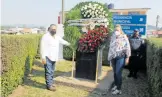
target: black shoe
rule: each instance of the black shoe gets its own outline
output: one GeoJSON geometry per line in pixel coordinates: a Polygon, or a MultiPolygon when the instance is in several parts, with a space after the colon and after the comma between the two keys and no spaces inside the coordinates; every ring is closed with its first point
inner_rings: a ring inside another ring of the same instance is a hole
{"type": "Polygon", "coordinates": [[[136,74],[132,76],[134,77],[132,78],[137,79],[137,75],[136,74]]]}
{"type": "Polygon", "coordinates": [[[46,88],[51,91],[56,91],[56,88],[52,86],[46,88]]]}
{"type": "Polygon", "coordinates": [[[129,78],[134,76],[130,73],[128,76],[129,78]]]}

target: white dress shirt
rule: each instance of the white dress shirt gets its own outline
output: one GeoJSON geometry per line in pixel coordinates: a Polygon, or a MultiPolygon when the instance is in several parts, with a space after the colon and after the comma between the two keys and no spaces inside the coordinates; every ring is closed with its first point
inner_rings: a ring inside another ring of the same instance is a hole
{"type": "Polygon", "coordinates": [[[51,61],[57,61],[58,60],[59,52],[59,43],[66,45],[71,45],[66,41],[61,38],[62,37],[56,36],[58,35],[52,36],[49,32],[44,35],[43,36],[41,42],[41,46],[40,47],[42,59],[46,59],[47,56],[51,61]]]}

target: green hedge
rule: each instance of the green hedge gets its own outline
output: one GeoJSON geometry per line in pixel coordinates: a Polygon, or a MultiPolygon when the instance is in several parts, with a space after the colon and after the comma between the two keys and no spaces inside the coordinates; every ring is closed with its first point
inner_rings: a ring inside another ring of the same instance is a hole
{"type": "Polygon", "coordinates": [[[63,55],[64,53],[64,58],[66,59],[70,59],[71,61],[71,59],[73,55],[72,55],[74,50],[74,53],[77,48],[77,42],[79,39],[81,35],[79,28],[74,26],[69,26],[65,28],[65,33],[66,31],[65,36],[67,36],[63,38],[71,44],[71,48],[68,46],[64,46],[63,55]],[[71,37],[73,38],[68,38],[71,37]]]}
{"type": "Polygon", "coordinates": [[[162,38],[152,38],[148,40],[147,51],[147,71],[149,86],[150,93],[150,97],[162,97],[162,38]]]}
{"type": "Polygon", "coordinates": [[[1,38],[1,47],[2,55],[1,59],[2,63],[1,79],[2,91],[2,97],[7,97],[18,85],[22,83],[25,76],[29,74],[33,64],[33,61],[37,53],[38,46],[40,38],[40,35],[6,35],[2,35],[1,38]]]}
{"type": "MultiPolygon", "coordinates": [[[[70,35],[66,33],[68,33],[72,34],[72,33],[66,30],[68,26],[67,23],[68,19],[69,20],[81,19],[82,18],[81,11],[80,12],[81,7],[85,5],[90,3],[93,4],[98,4],[104,8],[104,12],[105,10],[108,14],[108,17],[107,17],[109,21],[109,31],[111,32],[113,29],[113,22],[111,16],[112,18],[112,15],[109,11],[109,10],[105,5],[101,3],[95,2],[89,1],[91,2],[82,2],[78,4],[74,7],[66,14],[65,25],[64,24],[65,28],[65,36],[67,40],[71,39],[72,38],[73,40],[73,37],[67,35],[70,35]]],[[[64,49],[63,54],[64,58],[68,59],[72,59],[72,52],[70,48],[69,50],[69,48],[65,46],[64,49]]],[[[108,64],[107,61],[108,47],[108,46],[107,44],[103,52],[103,60],[104,64],[108,64]]],[[[81,30],[81,27],[78,27],[79,30],[81,30]]]]}

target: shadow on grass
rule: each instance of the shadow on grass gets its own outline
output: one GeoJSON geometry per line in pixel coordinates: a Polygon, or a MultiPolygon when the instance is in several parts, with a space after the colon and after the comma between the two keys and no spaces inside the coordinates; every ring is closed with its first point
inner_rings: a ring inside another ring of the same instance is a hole
{"type": "Polygon", "coordinates": [[[35,61],[34,59],[34,64],[38,66],[39,67],[44,68],[44,66],[41,62],[41,60],[40,62],[37,58],[35,61]]]}
{"type": "Polygon", "coordinates": [[[26,78],[23,84],[24,85],[37,88],[46,89],[46,85],[44,84],[33,80],[29,77],[30,78],[26,78]]]}
{"type": "MultiPolygon", "coordinates": [[[[40,61],[38,60],[34,60],[34,64],[36,67],[32,69],[31,74],[28,75],[30,76],[24,75],[24,81],[23,85],[34,87],[44,89],[46,89],[46,84],[43,84],[46,82],[42,83],[38,82],[39,81],[32,79],[35,77],[41,77],[43,80],[45,78],[45,74],[44,67],[40,61]],[[39,68],[43,68],[43,70],[41,69],[37,69],[37,66],[39,68]]],[[[59,76],[65,76],[69,77],[70,72],[64,72],[58,70],[54,72],[54,78],[58,77],[59,76]],[[64,74],[66,73],[66,75],[64,74]]]]}

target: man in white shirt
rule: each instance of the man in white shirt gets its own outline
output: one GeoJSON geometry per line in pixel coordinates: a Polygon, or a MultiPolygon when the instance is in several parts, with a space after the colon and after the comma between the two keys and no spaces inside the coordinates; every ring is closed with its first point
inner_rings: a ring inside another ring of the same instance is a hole
{"type": "Polygon", "coordinates": [[[40,50],[41,48],[42,64],[44,64],[45,71],[45,75],[46,85],[48,90],[54,91],[56,90],[54,84],[53,77],[54,79],[54,74],[55,64],[58,59],[59,43],[66,45],[70,45],[70,43],[69,43],[61,38],[62,37],[57,36],[56,33],[57,26],[55,24],[51,24],[49,28],[47,33],[44,35],[43,36],[41,40],[41,46],[40,50]]]}

